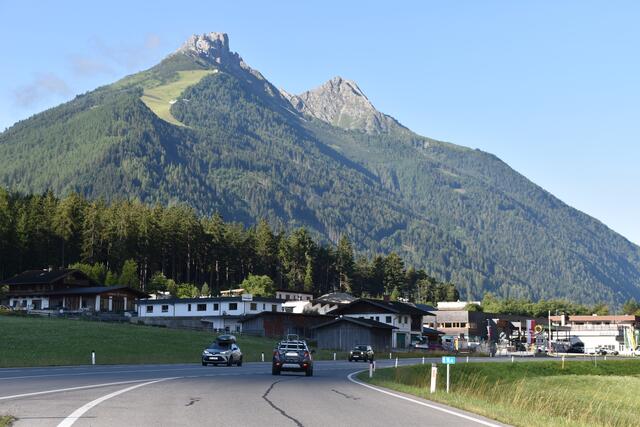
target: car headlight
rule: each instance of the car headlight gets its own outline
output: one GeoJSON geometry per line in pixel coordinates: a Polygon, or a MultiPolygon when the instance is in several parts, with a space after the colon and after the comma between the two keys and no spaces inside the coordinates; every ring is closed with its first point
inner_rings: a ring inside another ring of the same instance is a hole
{"type": "Polygon", "coordinates": [[[203,355],[206,355],[209,356],[213,354],[209,352],[210,351],[204,350],[203,353],[203,355]]]}

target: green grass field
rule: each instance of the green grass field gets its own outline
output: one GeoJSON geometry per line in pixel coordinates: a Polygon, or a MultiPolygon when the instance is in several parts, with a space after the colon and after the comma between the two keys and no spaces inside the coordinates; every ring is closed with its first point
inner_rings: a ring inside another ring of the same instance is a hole
{"type": "Polygon", "coordinates": [[[0,415],[0,427],[6,427],[10,426],[15,419],[14,417],[10,416],[6,416],[0,415]]]}
{"type": "Polygon", "coordinates": [[[150,88],[145,88],[141,100],[160,118],[172,124],[179,126],[184,126],[184,124],[177,120],[170,112],[171,103],[178,99],[184,90],[188,87],[197,84],[203,77],[217,72],[217,70],[191,70],[187,71],[179,71],[177,80],[171,82],[150,88]]]}
{"type": "Polygon", "coordinates": [[[640,360],[598,361],[596,367],[592,361],[566,362],[564,370],[560,361],[503,363],[474,363],[453,365],[451,372],[451,393],[445,394],[445,365],[439,365],[437,393],[429,394],[430,365],[422,365],[378,370],[371,381],[366,373],[360,374],[360,379],[385,387],[443,403],[483,415],[515,426],[623,426],[640,425],[640,360]]]}
{"type": "MultiPolygon", "coordinates": [[[[0,316],[0,336],[2,340],[0,347],[0,367],[66,365],[89,364],[92,349],[96,351],[97,363],[102,364],[177,363],[199,362],[202,350],[214,340],[214,334],[206,332],[178,330],[128,324],[120,324],[74,320],[11,316],[0,316]]],[[[261,351],[269,361],[271,356],[276,340],[258,337],[238,336],[238,343],[242,350],[246,361],[259,361],[261,351]]]]}
{"type": "MultiPolygon", "coordinates": [[[[89,364],[92,349],[96,351],[97,363],[102,364],[179,363],[199,363],[202,350],[214,340],[215,335],[209,332],[180,330],[130,324],[121,324],[52,318],[27,317],[12,315],[0,315],[0,336],[2,340],[0,347],[0,367],[71,365],[89,364]]],[[[247,362],[261,360],[261,353],[265,353],[265,360],[269,362],[277,340],[268,338],[237,335],[238,343],[247,362]]],[[[313,357],[317,360],[332,360],[334,351],[330,350],[318,350],[313,357]]],[[[346,352],[336,352],[337,360],[346,360],[347,356],[346,352]]],[[[409,357],[410,353],[398,354],[398,357],[409,357]]]]}

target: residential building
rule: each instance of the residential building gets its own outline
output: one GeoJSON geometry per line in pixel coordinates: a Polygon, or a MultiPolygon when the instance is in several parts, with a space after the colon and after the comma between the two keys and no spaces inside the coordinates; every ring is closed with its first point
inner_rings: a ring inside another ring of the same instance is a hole
{"type": "Polygon", "coordinates": [[[141,291],[124,286],[100,286],[80,270],[70,269],[60,269],[58,270],[30,270],[0,282],[0,286],[7,285],[9,289],[5,296],[8,301],[9,306],[19,310],[55,310],[78,311],[115,312],[136,311],[136,299],[150,296],[141,291]]]}
{"type": "Polygon", "coordinates": [[[170,327],[183,327],[202,328],[235,332],[242,332],[242,325],[241,320],[247,316],[264,312],[283,312],[282,306],[283,300],[265,297],[254,297],[248,293],[241,296],[234,297],[196,298],[146,299],[138,301],[138,319],[146,324],[164,325],[170,327]]]}
{"type": "Polygon", "coordinates": [[[276,292],[276,298],[285,300],[286,301],[311,301],[313,298],[313,294],[309,292],[302,292],[285,289],[277,289],[276,292]]]}

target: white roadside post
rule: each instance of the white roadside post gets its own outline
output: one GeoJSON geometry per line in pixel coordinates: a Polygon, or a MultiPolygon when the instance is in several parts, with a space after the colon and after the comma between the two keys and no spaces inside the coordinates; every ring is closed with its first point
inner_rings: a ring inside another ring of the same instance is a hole
{"type": "Polygon", "coordinates": [[[335,362],[336,358],[336,354],[334,351],[333,355],[333,359],[335,362]]]}
{"type": "Polygon", "coordinates": [[[398,357],[396,357],[395,360],[395,368],[399,367],[398,366],[398,357]]]}
{"type": "Polygon", "coordinates": [[[562,369],[564,369],[565,365],[565,355],[562,355],[562,369]]]}
{"type": "Polygon", "coordinates": [[[262,352],[261,355],[261,361],[264,362],[265,360],[264,352],[262,352]]]}
{"type": "Polygon", "coordinates": [[[431,371],[431,375],[430,392],[432,394],[436,392],[437,372],[437,367],[436,363],[432,363],[431,371]]]}
{"type": "Polygon", "coordinates": [[[389,360],[393,359],[392,358],[392,354],[390,351],[389,356],[389,360]]]}
{"type": "Polygon", "coordinates": [[[95,352],[96,351],[92,350],[91,355],[91,359],[92,365],[95,365],[96,357],[95,352]]]}
{"type": "Polygon", "coordinates": [[[425,364],[425,358],[423,355],[422,360],[422,364],[425,364]]]}
{"type": "Polygon", "coordinates": [[[369,378],[372,378],[373,376],[373,365],[374,367],[373,361],[370,361],[369,366],[369,378]]]}
{"type": "Polygon", "coordinates": [[[466,356],[466,363],[469,363],[469,356],[466,356]]]}
{"type": "Polygon", "coordinates": [[[511,357],[511,362],[514,363],[515,359],[513,355],[511,357]]]}

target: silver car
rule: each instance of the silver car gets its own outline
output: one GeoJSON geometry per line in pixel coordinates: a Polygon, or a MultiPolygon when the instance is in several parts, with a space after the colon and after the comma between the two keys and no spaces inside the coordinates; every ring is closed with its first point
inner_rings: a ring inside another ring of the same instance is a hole
{"type": "Polygon", "coordinates": [[[235,336],[231,335],[223,335],[218,338],[202,352],[202,366],[224,364],[228,366],[235,364],[238,366],[242,366],[243,356],[241,351],[236,342],[235,336]]]}

